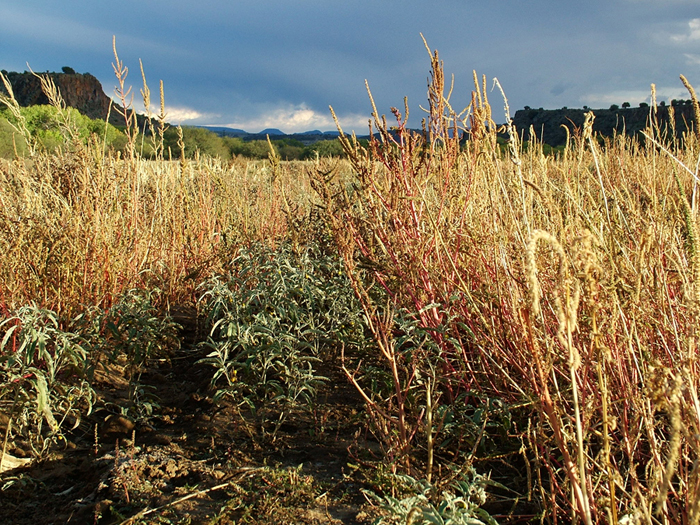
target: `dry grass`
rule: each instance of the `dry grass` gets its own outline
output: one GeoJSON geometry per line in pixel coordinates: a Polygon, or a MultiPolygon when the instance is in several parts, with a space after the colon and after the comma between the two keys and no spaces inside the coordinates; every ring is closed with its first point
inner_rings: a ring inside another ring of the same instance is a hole
{"type": "Polygon", "coordinates": [[[365,395],[371,413],[385,433],[388,452],[414,475],[422,463],[411,460],[413,452],[428,444],[430,460],[440,438],[439,407],[490,398],[527,408],[516,433],[525,445],[530,481],[527,497],[539,502],[547,519],[591,523],[700,523],[700,419],[698,347],[700,268],[697,234],[697,172],[700,144],[694,133],[679,141],[667,139],[652,106],[644,144],[622,135],[599,142],[587,126],[575,131],[560,157],[545,156],[537,144],[523,150],[512,127],[508,153],[500,149],[485,83],[476,79],[470,108],[456,115],[445,92],[442,66],[435,52],[428,111],[420,134],[407,127],[408,110],[395,112],[395,133],[374,107],[374,126],[381,136],[365,149],[350,137],[342,138],[350,160],[339,164],[236,161],[228,165],[208,159],[180,163],[103,155],[100,144],[72,148],[57,156],[39,154],[0,164],[0,253],[0,301],[7,312],[32,301],[70,316],[88,305],[106,306],[130,288],[160,289],[163,303],[194,302],[198,283],[226,268],[227,258],[238,247],[258,240],[272,245],[287,237],[299,242],[325,233],[313,214],[315,198],[323,204],[327,226],[363,306],[393,388],[387,398],[373,396],[359,374],[347,373],[365,395]],[[408,351],[397,342],[395,311],[405,307],[430,337],[431,342],[408,351]],[[460,145],[458,130],[470,139],[460,145]]]}
{"type": "Polygon", "coordinates": [[[81,309],[83,305],[109,306],[115,297],[132,288],[159,288],[168,302],[193,302],[195,287],[225,262],[226,256],[242,245],[259,240],[272,245],[287,235],[287,217],[284,212],[283,193],[301,215],[309,208],[309,192],[299,180],[298,169],[294,164],[282,166],[275,175],[264,162],[237,161],[227,165],[207,159],[181,166],[178,162],[136,160],[134,165],[90,149],[80,149],[57,156],[42,155],[0,164],[0,249],[4,254],[4,263],[0,271],[0,295],[5,307],[11,310],[30,302],[65,313],[81,309]]]}
{"type": "MultiPolygon", "coordinates": [[[[354,192],[328,178],[318,178],[338,247],[374,327],[382,358],[393,371],[395,390],[385,405],[368,406],[384,419],[398,456],[407,455],[411,447],[420,445],[423,412],[432,404],[408,402],[411,392],[423,391],[449,406],[462,394],[533,405],[523,440],[530,444],[528,458],[535,490],[527,498],[539,498],[550,520],[569,519],[592,523],[699,523],[700,480],[697,333],[698,293],[696,167],[700,146],[694,133],[680,141],[667,140],[651,112],[646,145],[622,135],[600,142],[591,135],[592,113],[583,130],[575,130],[564,153],[558,157],[545,156],[537,145],[524,151],[510,126],[510,155],[499,150],[485,84],[477,81],[466,117],[454,113],[444,92],[442,66],[435,52],[429,106],[421,134],[409,130],[405,116],[393,108],[395,133],[375,109],[373,118],[380,137],[365,150],[349,137],[342,139],[357,175],[354,192]],[[370,298],[372,283],[383,287],[397,306],[408,308],[432,334],[436,349],[421,348],[418,359],[397,349],[385,309],[370,298]],[[462,149],[453,131],[461,127],[470,139],[462,149]]],[[[425,434],[433,441],[433,428],[425,434]]]]}

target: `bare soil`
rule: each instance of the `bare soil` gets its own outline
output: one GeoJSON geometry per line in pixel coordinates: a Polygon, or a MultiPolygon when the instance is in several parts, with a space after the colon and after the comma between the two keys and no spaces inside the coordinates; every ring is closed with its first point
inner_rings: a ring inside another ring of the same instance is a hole
{"type": "MultiPolygon", "coordinates": [[[[196,363],[202,356],[194,344],[196,337],[193,319],[178,320],[190,329],[183,336],[189,343],[167,359],[152,360],[140,379],[150,400],[158,404],[151,417],[129,418],[120,415],[116,407],[126,405],[129,386],[120,367],[106,365],[96,372],[96,389],[100,397],[99,407],[70,434],[63,447],[53,447],[43,459],[0,475],[0,522],[21,525],[153,523],[293,523],[308,524],[331,523],[359,524],[371,522],[372,510],[363,508],[367,500],[361,495],[362,480],[348,464],[353,455],[363,450],[370,454],[379,449],[364,430],[361,399],[337,367],[328,367],[320,372],[331,379],[321,387],[315,409],[292,412],[277,429],[269,414],[242,413],[232,398],[213,404],[210,367],[196,363]]],[[[20,458],[32,455],[25,444],[17,442],[8,445],[8,453],[20,458]]]]}

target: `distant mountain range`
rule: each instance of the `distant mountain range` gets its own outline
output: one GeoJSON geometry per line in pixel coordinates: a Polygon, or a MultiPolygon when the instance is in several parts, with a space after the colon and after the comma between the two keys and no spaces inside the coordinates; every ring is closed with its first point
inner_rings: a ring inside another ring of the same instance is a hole
{"type": "MultiPolygon", "coordinates": [[[[607,109],[578,109],[572,108],[550,109],[534,109],[527,107],[516,112],[513,118],[513,124],[524,140],[537,140],[554,147],[565,144],[568,135],[572,137],[581,130],[587,112],[592,110],[595,116],[593,131],[605,137],[623,134],[639,137],[641,131],[647,127],[651,109],[647,106],[633,108],[613,106],[607,109]]],[[[265,139],[268,134],[273,139],[292,138],[307,145],[322,140],[333,139],[340,134],[336,131],[323,132],[316,130],[301,133],[285,134],[278,129],[267,129],[257,133],[250,133],[243,130],[221,127],[206,127],[222,136],[235,136],[247,140],[265,139]]],[[[676,133],[678,137],[695,127],[693,107],[689,100],[672,101],[672,114],[670,106],[661,103],[656,109],[656,118],[661,128],[668,127],[673,113],[676,133]]],[[[412,130],[418,133],[422,130],[412,130]]],[[[365,136],[357,138],[369,138],[365,136]]]]}
{"type": "Polygon", "coordinates": [[[314,130],[289,134],[287,134],[276,128],[267,128],[257,133],[253,133],[240,129],[221,126],[197,126],[211,131],[222,137],[236,137],[245,140],[265,140],[268,135],[272,139],[290,138],[307,145],[323,140],[331,140],[339,136],[339,132],[335,131],[326,131],[314,130]]]}

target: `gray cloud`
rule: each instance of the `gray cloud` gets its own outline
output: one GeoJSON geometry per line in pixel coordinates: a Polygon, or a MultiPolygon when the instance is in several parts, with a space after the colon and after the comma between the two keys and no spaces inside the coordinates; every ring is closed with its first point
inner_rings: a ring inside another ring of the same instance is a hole
{"type": "Polygon", "coordinates": [[[563,83],[559,83],[552,87],[552,89],[548,92],[552,95],[556,97],[562,94],[568,89],[568,85],[563,83]]]}

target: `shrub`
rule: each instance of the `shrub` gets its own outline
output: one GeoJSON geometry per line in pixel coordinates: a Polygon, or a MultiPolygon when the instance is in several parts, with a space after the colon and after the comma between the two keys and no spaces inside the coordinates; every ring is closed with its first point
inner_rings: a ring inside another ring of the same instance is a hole
{"type": "Polygon", "coordinates": [[[216,368],[211,384],[219,386],[216,398],[227,395],[255,410],[262,405],[277,406],[280,411],[278,425],[288,411],[297,406],[312,406],[319,382],[327,380],[316,372],[322,352],[343,345],[355,349],[363,345],[363,325],[354,295],[337,259],[320,253],[313,245],[296,252],[289,243],[274,250],[259,244],[242,250],[232,262],[231,275],[226,281],[217,276],[203,285],[204,290],[200,303],[210,329],[210,336],[205,346],[210,352],[202,361],[216,368]]]}
{"type": "Polygon", "coordinates": [[[124,363],[129,386],[129,405],[123,408],[124,412],[134,411],[137,417],[152,415],[154,403],[149,400],[139,399],[141,373],[148,360],[155,357],[167,357],[180,345],[177,333],[178,326],[169,315],[160,315],[154,304],[154,297],[158,295],[158,290],[152,289],[147,291],[134,289],[124,294],[116,303],[106,310],[95,309],[83,318],[89,323],[83,325],[84,333],[100,356],[104,355],[112,362],[120,361],[124,363]]]}
{"type": "MultiPolygon", "coordinates": [[[[36,454],[41,455],[48,445],[63,437],[63,431],[66,426],[74,428],[80,423],[82,411],[90,412],[94,398],[94,392],[90,384],[90,372],[89,347],[83,338],[60,327],[58,317],[55,312],[29,305],[21,307],[14,315],[6,317],[0,324],[0,399],[9,401],[11,407],[8,413],[10,420],[5,438],[9,439],[12,422],[17,423],[17,432],[28,437],[36,454]],[[45,431],[44,422],[49,427],[45,431]]],[[[7,444],[5,440],[3,451],[7,444]]]]}

